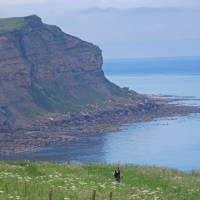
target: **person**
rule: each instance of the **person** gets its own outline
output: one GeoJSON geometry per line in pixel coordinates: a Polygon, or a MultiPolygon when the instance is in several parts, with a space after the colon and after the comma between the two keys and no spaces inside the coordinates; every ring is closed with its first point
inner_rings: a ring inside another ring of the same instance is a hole
{"type": "Polygon", "coordinates": [[[113,174],[116,182],[119,183],[120,183],[121,176],[120,175],[120,170],[118,166],[116,170],[115,168],[114,174],[113,174]]]}

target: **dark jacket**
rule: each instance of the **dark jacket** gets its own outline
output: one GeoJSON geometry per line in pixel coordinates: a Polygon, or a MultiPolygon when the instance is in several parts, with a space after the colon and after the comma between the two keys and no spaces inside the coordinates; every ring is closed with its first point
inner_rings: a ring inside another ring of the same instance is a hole
{"type": "Polygon", "coordinates": [[[115,170],[114,172],[114,176],[116,181],[120,182],[120,170],[115,170]]]}

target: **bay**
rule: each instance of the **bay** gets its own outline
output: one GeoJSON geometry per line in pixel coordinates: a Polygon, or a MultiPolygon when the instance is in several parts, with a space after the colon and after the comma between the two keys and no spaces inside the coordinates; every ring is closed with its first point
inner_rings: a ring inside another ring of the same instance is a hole
{"type": "MultiPolygon", "coordinates": [[[[150,122],[123,125],[121,130],[116,132],[101,134],[82,135],[79,140],[61,143],[42,148],[38,151],[18,154],[8,158],[11,159],[51,160],[61,162],[70,161],[76,163],[109,163],[134,164],[167,167],[186,171],[195,170],[200,170],[200,114],[193,114],[188,116],[158,119],[150,122]]],[[[114,60],[105,61],[104,66],[105,73],[108,79],[122,87],[128,87],[141,93],[150,94],[184,96],[188,98],[187,104],[192,105],[200,106],[200,94],[199,90],[200,86],[200,58],[173,58],[171,59],[154,59],[153,61],[148,59],[134,60],[114,60]],[[120,66],[125,70],[114,70],[120,66]],[[153,70],[148,70],[150,65],[153,70]],[[169,70],[167,72],[167,66],[169,66],[169,70]]]]}

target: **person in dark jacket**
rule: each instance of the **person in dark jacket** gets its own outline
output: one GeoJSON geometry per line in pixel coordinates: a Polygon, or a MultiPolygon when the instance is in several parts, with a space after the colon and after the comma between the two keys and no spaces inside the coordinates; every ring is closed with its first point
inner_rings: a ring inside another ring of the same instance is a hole
{"type": "Polygon", "coordinates": [[[114,174],[113,174],[116,182],[119,183],[120,183],[121,175],[120,176],[120,171],[119,166],[116,170],[115,168],[114,174]]]}

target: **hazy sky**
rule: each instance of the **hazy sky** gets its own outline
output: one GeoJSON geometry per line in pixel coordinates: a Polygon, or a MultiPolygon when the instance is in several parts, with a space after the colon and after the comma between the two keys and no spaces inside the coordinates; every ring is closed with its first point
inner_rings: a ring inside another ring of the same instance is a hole
{"type": "Polygon", "coordinates": [[[0,4],[3,6],[4,5],[21,5],[40,4],[44,4],[49,7],[53,4],[62,7],[63,5],[67,6],[67,9],[74,9],[72,10],[79,9],[83,9],[91,7],[99,7],[104,8],[108,7],[123,8],[144,7],[162,7],[166,6],[171,7],[193,7],[200,6],[200,4],[199,0],[0,0],[0,4]]]}
{"type": "Polygon", "coordinates": [[[191,56],[200,55],[200,0],[0,0],[0,17],[24,16],[25,15],[36,14],[43,18],[44,23],[54,24],[58,25],[66,32],[74,35],[98,45],[103,51],[104,57],[109,58],[122,58],[172,56],[191,56]]]}

